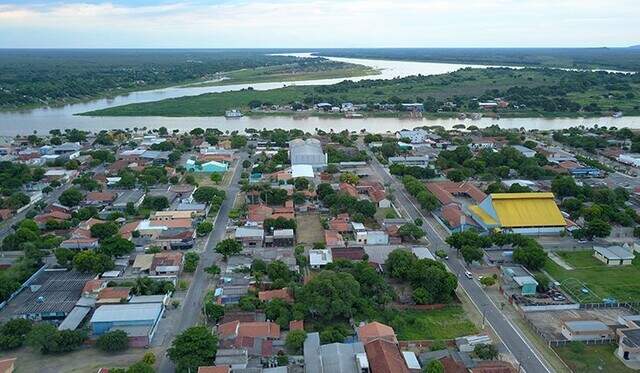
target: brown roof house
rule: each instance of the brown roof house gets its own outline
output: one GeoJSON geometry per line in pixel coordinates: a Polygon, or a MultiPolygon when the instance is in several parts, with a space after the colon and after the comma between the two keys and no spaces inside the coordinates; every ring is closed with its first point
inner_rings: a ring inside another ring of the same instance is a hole
{"type": "Polygon", "coordinates": [[[106,287],[101,290],[98,294],[97,300],[97,304],[122,303],[128,300],[130,296],[130,288],[126,287],[106,287]]]}
{"type": "Polygon", "coordinates": [[[357,332],[358,338],[362,343],[366,344],[377,339],[381,339],[386,340],[395,344],[398,343],[395,332],[393,328],[384,324],[377,322],[370,322],[372,323],[364,324],[357,328],[357,332]]]}

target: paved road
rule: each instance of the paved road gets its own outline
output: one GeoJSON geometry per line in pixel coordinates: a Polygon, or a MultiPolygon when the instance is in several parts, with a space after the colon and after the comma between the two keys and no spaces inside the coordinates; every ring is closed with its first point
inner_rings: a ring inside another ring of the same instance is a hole
{"type": "MultiPolygon", "coordinates": [[[[238,183],[242,169],[242,161],[248,156],[243,153],[238,161],[230,184],[227,190],[225,199],[220,209],[212,231],[207,239],[205,245],[204,252],[200,254],[200,260],[197,268],[194,274],[191,285],[185,297],[182,302],[180,313],[180,317],[172,329],[165,338],[166,343],[170,343],[177,334],[201,321],[201,311],[203,304],[203,299],[206,293],[209,282],[208,274],[203,269],[217,262],[221,257],[214,252],[215,245],[224,237],[229,218],[227,218],[239,191],[239,187],[238,183]]],[[[169,373],[175,371],[175,366],[167,356],[162,356],[159,369],[160,373],[169,373]]]]}
{"type": "Polygon", "coordinates": [[[536,349],[500,311],[475,280],[467,279],[464,275],[466,268],[461,260],[457,259],[457,255],[452,255],[456,252],[444,242],[444,237],[436,228],[438,224],[432,216],[423,214],[406,192],[402,184],[389,174],[370,151],[366,149],[372,159],[371,166],[380,179],[393,187],[395,200],[408,214],[413,219],[420,217],[424,223],[423,228],[433,248],[440,248],[449,251],[450,258],[446,263],[450,270],[458,276],[460,286],[483,315],[488,323],[500,338],[501,342],[500,349],[510,351],[519,362],[523,370],[530,373],[553,372],[553,368],[543,359],[536,349]]]}

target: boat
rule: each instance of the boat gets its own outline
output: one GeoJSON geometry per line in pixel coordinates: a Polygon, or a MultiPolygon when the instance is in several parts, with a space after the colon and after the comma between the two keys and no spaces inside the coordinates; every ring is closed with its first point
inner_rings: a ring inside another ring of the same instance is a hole
{"type": "Polygon", "coordinates": [[[475,113],[471,114],[471,119],[474,120],[480,120],[482,118],[482,114],[480,113],[475,113]]]}
{"type": "Polygon", "coordinates": [[[225,111],[225,117],[228,118],[239,118],[243,116],[243,115],[239,110],[233,109],[231,110],[229,110],[225,111]]]}
{"type": "Polygon", "coordinates": [[[464,113],[459,113],[458,118],[458,119],[462,120],[466,119],[466,114],[464,113]]]}
{"type": "Polygon", "coordinates": [[[347,112],[346,114],[345,112],[345,118],[352,119],[360,119],[364,118],[364,115],[360,113],[347,112]]]}
{"type": "Polygon", "coordinates": [[[615,111],[617,112],[613,112],[612,115],[613,118],[619,118],[623,117],[623,112],[621,111],[615,111]]]}

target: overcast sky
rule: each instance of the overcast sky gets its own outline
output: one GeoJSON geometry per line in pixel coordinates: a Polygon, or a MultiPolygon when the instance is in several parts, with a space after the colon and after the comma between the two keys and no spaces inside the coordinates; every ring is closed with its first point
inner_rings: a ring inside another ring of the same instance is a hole
{"type": "Polygon", "coordinates": [[[213,0],[173,1],[125,0],[103,1],[96,0],[74,1],[0,0],[0,48],[25,47],[77,48],[92,47],[98,48],[171,47],[177,48],[274,47],[292,48],[343,47],[573,47],[625,46],[640,44],[640,5],[638,0],[350,0],[213,0]]]}

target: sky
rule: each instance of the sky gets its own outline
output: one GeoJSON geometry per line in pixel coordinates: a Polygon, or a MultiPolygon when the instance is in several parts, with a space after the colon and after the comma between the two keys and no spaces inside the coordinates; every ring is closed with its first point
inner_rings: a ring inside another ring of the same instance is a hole
{"type": "Polygon", "coordinates": [[[324,48],[386,47],[621,47],[640,44],[640,7],[637,0],[351,0],[199,0],[185,1],[115,0],[111,1],[89,0],[64,1],[24,0],[0,0],[0,48],[324,48]]]}

